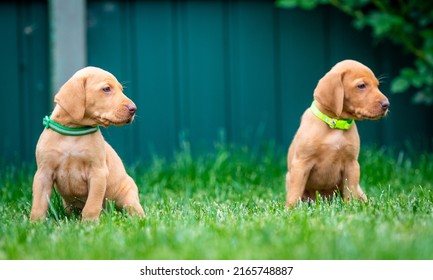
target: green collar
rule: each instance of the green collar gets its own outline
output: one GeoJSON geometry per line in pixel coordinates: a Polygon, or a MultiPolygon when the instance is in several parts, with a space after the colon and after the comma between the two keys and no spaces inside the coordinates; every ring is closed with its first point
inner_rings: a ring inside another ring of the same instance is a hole
{"type": "Polygon", "coordinates": [[[332,118],[326,115],[319,110],[315,104],[314,100],[310,108],[314,115],[324,122],[328,124],[332,129],[336,128],[337,129],[346,130],[350,129],[353,124],[354,124],[354,120],[352,119],[338,119],[332,118]]]}
{"type": "Polygon", "coordinates": [[[63,135],[72,136],[81,136],[93,133],[99,130],[99,126],[94,127],[90,126],[81,127],[77,128],[72,128],[64,126],[56,122],[49,117],[51,116],[45,116],[43,119],[43,125],[44,125],[46,129],[50,128],[54,131],[59,133],[63,135]]]}

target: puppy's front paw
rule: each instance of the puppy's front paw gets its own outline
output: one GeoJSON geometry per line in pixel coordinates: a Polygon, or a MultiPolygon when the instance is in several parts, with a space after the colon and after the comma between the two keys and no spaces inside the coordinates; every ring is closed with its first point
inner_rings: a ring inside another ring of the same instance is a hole
{"type": "Polygon", "coordinates": [[[88,221],[93,222],[98,221],[99,216],[101,211],[101,209],[93,210],[83,209],[82,214],[82,221],[88,221]]]}
{"type": "Polygon", "coordinates": [[[143,209],[139,203],[137,203],[133,205],[127,205],[123,207],[128,211],[128,212],[131,216],[138,217],[144,219],[142,218],[147,218],[145,213],[143,209]]]}
{"type": "Polygon", "coordinates": [[[30,220],[33,222],[41,221],[41,220],[45,219],[46,215],[45,212],[43,212],[31,211],[30,216],[30,220]]]}

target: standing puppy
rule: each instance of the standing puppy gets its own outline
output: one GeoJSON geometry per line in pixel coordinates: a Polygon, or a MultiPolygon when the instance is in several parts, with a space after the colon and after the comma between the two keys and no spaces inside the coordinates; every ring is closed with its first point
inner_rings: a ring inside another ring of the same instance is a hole
{"type": "Polygon", "coordinates": [[[358,158],[360,147],[360,140],[356,125],[354,120],[361,120],[365,119],[376,120],[386,115],[390,104],[388,100],[378,89],[379,81],[368,67],[354,60],[345,60],[338,63],[319,81],[314,93],[314,101],[310,108],[305,111],[302,117],[300,126],[290,146],[288,153],[288,171],[286,177],[287,207],[293,206],[300,200],[316,199],[316,193],[328,198],[339,192],[347,200],[353,197],[364,201],[368,199],[359,185],[360,169],[358,158]]]}
{"type": "Polygon", "coordinates": [[[133,122],[137,108],[135,104],[123,94],[123,87],[111,73],[95,67],[87,67],[78,71],[64,84],[56,95],[54,100],[56,104],[51,116],[44,119],[45,128],[40,137],[36,147],[37,170],[33,182],[33,202],[30,217],[32,221],[45,218],[53,185],[62,197],[65,208],[68,212],[74,208],[82,209],[82,220],[97,220],[106,199],[113,200],[118,207],[127,208],[130,213],[142,217],[146,216],[139,202],[138,189],[132,178],[127,174],[121,160],[114,150],[103,138],[98,126],[121,125],[133,122]]]}

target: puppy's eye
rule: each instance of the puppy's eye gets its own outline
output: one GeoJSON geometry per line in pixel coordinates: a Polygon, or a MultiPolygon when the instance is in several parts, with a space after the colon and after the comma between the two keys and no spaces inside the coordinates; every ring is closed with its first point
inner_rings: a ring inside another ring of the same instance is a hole
{"type": "Polygon", "coordinates": [[[365,89],[366,88],[366,84],[362,83],[364,84],[361,84],[357,85],[357,88],[360,89],[365,89]]]}
{"type": "Polygon", "coordinates": [[[111,89],[110,87],[106,87],[102,88],[102,91],[106,93],[108,93],[112,90],[111,89]]]}

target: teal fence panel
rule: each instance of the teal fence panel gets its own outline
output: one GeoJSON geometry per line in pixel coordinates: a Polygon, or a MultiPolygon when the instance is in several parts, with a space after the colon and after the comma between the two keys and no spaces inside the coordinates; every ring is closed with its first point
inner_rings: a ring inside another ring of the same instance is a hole
{"type": "Polygon", "coordinates": [[[0,158],[33,161],[36,142],[42,130],[42,117],[49,112],[48,67],[48,26],[47,5],[46,1],[18,2],[13,1],[0,3],[0,33],[3,39],[0,49],[1,62],[0,67],[0,83],[2,87],[0,94],[1,105],[0,118],[3,122],[0,140],[0,158]]]}
{"type": "Polygon", "coordinates": [[[173,12],[173,4],[167,1],[155,1],[150,3],[137,2],[133,12],[136,40],[135,57],[132,63],[134,63],[135,75],[131,86],[136,94],[133,98],[139,107],[136,120],[133,124],[136,137],[136,152],[141,155],[166,153],[176,147],[179,128],[181,124],[179,102],[179,79],[177,74],[180,70],[179,56],[174,52],[177,49],[175,31],[177,24],[173,12]],[[138,38],[146,38],[145,40],[138,38]]]}

